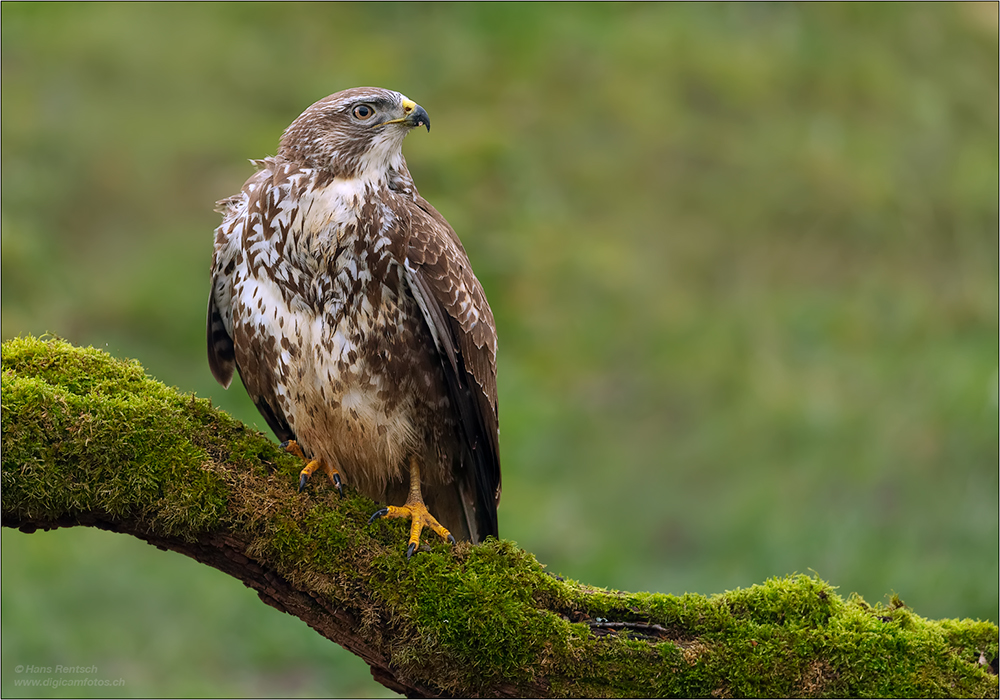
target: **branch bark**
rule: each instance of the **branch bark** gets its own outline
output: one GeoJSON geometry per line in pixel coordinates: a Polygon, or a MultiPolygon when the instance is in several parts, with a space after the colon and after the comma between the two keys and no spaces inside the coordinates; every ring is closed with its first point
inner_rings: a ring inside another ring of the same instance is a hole
{"type": "Polygon", "coordinates": [[[434,544],[406,563],[404,522],[366,520],[377,505],[351,492],[342,500],[329,488],[296,494],[298,463],[262,436],[192,395],[184,395],[147,377],[139,365],[52,339],[21,338],[3,343],[2,448],[2,525],[27,531],[84,525],[131,534],[160,548],[174,550],[240,579],[268,604],[303,620],[319,633],[365,659],[379,683],[408,696],[886,696],[997,696],[997,626],[989,622],[923,619],[896,601],[886,607],[869,605],[855,595],[846,601],[822,580],[798,575],[711,597],[606,591],[548,575],[534,557],[508,542],[491,540],[479,546],[434,544]]]}

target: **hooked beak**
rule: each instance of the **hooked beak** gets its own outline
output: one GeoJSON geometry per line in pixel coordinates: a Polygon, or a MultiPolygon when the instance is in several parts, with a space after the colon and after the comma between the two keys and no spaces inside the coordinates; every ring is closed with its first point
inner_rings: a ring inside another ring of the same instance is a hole
{"type": "Polygon", "coordinates": [[[383,122],[383,125],[394,124],[402,124],[410,128],[422,126],[425,126],[429,133],[430,127],[430,122],[428,114],[423,107],[408,99],[404,99],[402,103],[404,113],[404,117],[383,122]]]}

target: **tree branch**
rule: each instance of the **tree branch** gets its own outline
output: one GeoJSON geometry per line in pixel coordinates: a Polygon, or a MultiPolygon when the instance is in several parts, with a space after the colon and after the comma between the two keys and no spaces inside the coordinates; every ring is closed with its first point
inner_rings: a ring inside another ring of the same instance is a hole
{"type": "Polygon", "coordinates": [[[397,521],[366,522],[376,505],[349,490],[344,500],[324,488],[296,494],[298,463],[262,436],[192,395],[183,395],[145,376],[140,365],[54,340],[23,338],[3,343],[2,416],[2,523],[26,531],[83,525],[131,534],[161,548],[175,550],[240,579],[270,605],[302,619],[321,634],[365,659],[379,683],[409,696],[973,696],[997,696],[997,626],[987,622],[921,619],[896,600],[887,607],[870,606],[856,596],[844,600],[825,582],[805,576],[789,577],[711,597],[605,591],[547,575],[533,556],[502,540],[475,546],[434,544],[407,563],[404,557],[405,524],[397,521]]]}

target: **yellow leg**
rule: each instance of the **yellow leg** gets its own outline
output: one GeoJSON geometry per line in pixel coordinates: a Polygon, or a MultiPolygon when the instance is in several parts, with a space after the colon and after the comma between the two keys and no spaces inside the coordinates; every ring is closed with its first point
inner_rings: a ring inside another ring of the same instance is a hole
{"type": "Polygon", "coordinates": [[[424,527],[428,527],[445,540],[454,544],[455,540],[451,533],[430,514],[424,503],[420,487],[420,473],[419,464],[415,456],[410,458],[410,485],[409,492],[406,502],[403,506],[387,506],[375,512],[369,520],[369,524],[380,517],[395,518],[407,517],[411,518],[411,527],[407,551],[408,560],[419,545],[421,532],[424,527]]]}
{"type": "Polygon", "coordinates": [[[302,449],[294,439],[281,444],[281,447],[286,451],[298,457],[307,463],[300,473],[300,477],[298,489],[301,493],[309,479],[315,471],[322,467],[332,483],[337,489],[340,496],[343,497],[342,481],[339,472],[331,465],[321,458],[310,460],[306,458],[302,449]]]}

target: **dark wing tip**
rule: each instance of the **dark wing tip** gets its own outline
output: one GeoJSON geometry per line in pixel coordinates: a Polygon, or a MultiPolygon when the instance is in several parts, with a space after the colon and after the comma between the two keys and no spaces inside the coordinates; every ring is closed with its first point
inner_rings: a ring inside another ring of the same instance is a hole
{"type": "Polygon", "coordinates": [[[221,315],[215,305],[214,298],[210,296],[207,323],[207,350],[209,366],[214,377],[224,388],[228,389],[232,381],[235,368],[235,350],[233,340],[229,335],[222,320],[221,315]]]}

